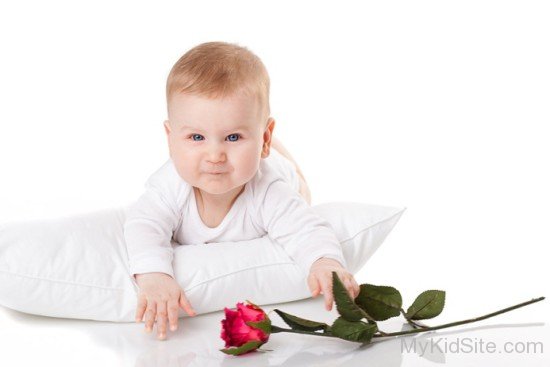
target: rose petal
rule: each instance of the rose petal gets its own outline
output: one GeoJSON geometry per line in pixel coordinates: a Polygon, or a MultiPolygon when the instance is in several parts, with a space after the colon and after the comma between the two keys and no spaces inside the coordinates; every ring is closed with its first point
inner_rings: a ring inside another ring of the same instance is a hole
{"type": "Polygon", "coordinates": [[[220,337],[225,341],[226,348],[234,345],[232,341],[232,329],[234,324],[236,320],[240,318],[239,312],[226,308],[224,308],[226,318],[221,321],[222,329],[220,337]]]}
{"type": "Polygon", "coordinates": [[[234,321],[230,329],[230,337],[233,345],[239,346],[249,341],[256,340],[260,340],[255,334],[253,329],[249,326],[245,324],[244,320],[239,316],[234,321]]]}
{"type": "Polygon", "coordinates": [[[247,321],[253,321],[255,322],[264,320],[266,316],[264,312],[260,309],[259,310],[250,305],[245,305],[241,304],[237,306],[239,311],[241,312],[244,320],[247,321]]]}

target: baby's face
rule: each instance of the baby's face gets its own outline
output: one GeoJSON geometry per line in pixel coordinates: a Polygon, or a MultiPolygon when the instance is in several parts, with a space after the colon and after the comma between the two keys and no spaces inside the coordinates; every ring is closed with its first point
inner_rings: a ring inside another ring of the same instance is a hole
{"type": "Polygon", "coordinates": [[[189,184],[211,194],[224,194],[242,186],[253,178],[259,168],[260,160],[268,156],[274,122],[271,117],[266,127],[267,119],[255,98],[240,94],[224,98],[213,99],[189,94],[176,94],[169,103],[168,120],[164,122],[167,135],[171,158],[179,175],[189,184]]]}

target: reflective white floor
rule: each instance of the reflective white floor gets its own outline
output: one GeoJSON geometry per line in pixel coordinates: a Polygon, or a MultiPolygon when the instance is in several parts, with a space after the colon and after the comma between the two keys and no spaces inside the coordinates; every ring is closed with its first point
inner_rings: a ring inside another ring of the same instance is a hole
{"type": "MultiPolygon", "coordinates": [[[[24,314],[0,306],[0,366],[99,366],[205,366],[383,366],[387,367],[408,366],[429,366],[435,364],[445,364],[451,366],[518,366],[550,366],[550,325],[541,319],[547,315],[548,299],[541,303],[475,323],[407,337],[378,339],[370,345],[362,347],[355,343],[335,339],[293,334],[274,334],[264,348],[272,351],[257,352],[238,357],[228,356],[218,350],[224,346],[219,336],[222,311],[181,320],[177,332],[168,332],[168,340],[157,341],[155,331],[151,334],[144,333],[144,324],[102,322],[53,318],[24,314]],[[494,345],[494,353],[489,351],[490,342],[494,345]],[[508,353],[509,348],[517,348],[508,353]]],[[[321,298],[317,298],[278,305],[264,306],[265,311],[279,308],[290,313],[320,321],[331,322],[337,313],[324,311],[321,298]]],[[[380,328],[388,332],[409,329],[400,317],[379,323],[380,328]]],[[[436,325],[482,315],[464,315],[458,318],[454,314],[451,319],[440,320],[436,318],[428,325],[436,325]]],[[[275,313],[270,313],[274,325],[285,326],[275,313]]]]}

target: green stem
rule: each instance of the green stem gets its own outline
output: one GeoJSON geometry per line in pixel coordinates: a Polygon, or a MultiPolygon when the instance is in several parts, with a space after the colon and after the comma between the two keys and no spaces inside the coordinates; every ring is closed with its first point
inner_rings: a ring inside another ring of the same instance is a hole
{"type": "Polygon", "coordinates": [[[329,333],[329,331],[322,333],[310,331],[299,330],[283,328],[273,325],[271,327],[271,333],[285,332],[301,334],[314,335],[318,336],[331,337],[337,337],[329,333]]]}
{"type": "MultiPolygon", "coordinates": [[[[437,326],[392,333],[384,333],[379,330],[378,334],[373,335],[373,337],[388,337],[412,334],[423,332],[436,330],[469,323],[479,321],[504,313],[545,299],[545,297],[540,297],[498,311],[479,317],[445,324],[437,326]]],[[[301,334],[312,335],[327,337],[339,337],[332,335],[329,330],[323,333],[316,332],[283,328],[273,325],[271,327],[271,333],[285,332],[301,334]]]]}
{"type": "Polygon", "coordinates": [[[372,337],[387,337],[404,335],[436,330],[469,323],[483,320],[506,312],[528,305],[537,302],[541,301],[545,299],[545,297],[540,297],[535,299],[515,305],[483,316],[475,318],[454,322],[433,327],[431,327],[406,331],[391,333],[387,333],[384,335],[375,335],[372,337]]]}

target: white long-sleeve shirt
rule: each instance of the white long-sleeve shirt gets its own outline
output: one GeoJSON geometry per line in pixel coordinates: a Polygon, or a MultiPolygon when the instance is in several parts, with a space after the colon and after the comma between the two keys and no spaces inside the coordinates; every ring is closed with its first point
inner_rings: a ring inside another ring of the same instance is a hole
{"type": "Polygon", "coordinates": [[[313,262],[322,257],[332,258],[346,266],[339,242],[329,223],[317,214],[299,193],[299,181],[295,165],[272,148],[269,156],[261,160],[259,169],[255,176],[248,182],[221,223],[215,229],[205,225],[199,215],[193,188],[179,176],[170,158],[160,168],[149,177],[145,184],[146,191],[133,203],[127,209],[124,233],[129,259],[131,275],[152,272],[162,272],[174,277],[172,264],[173,256],[172,240],[181,245],[205,245],[210,242],[217,242],[249,240],[267,235],[278,243],[301,268],[307,274],[313,262]]]}

